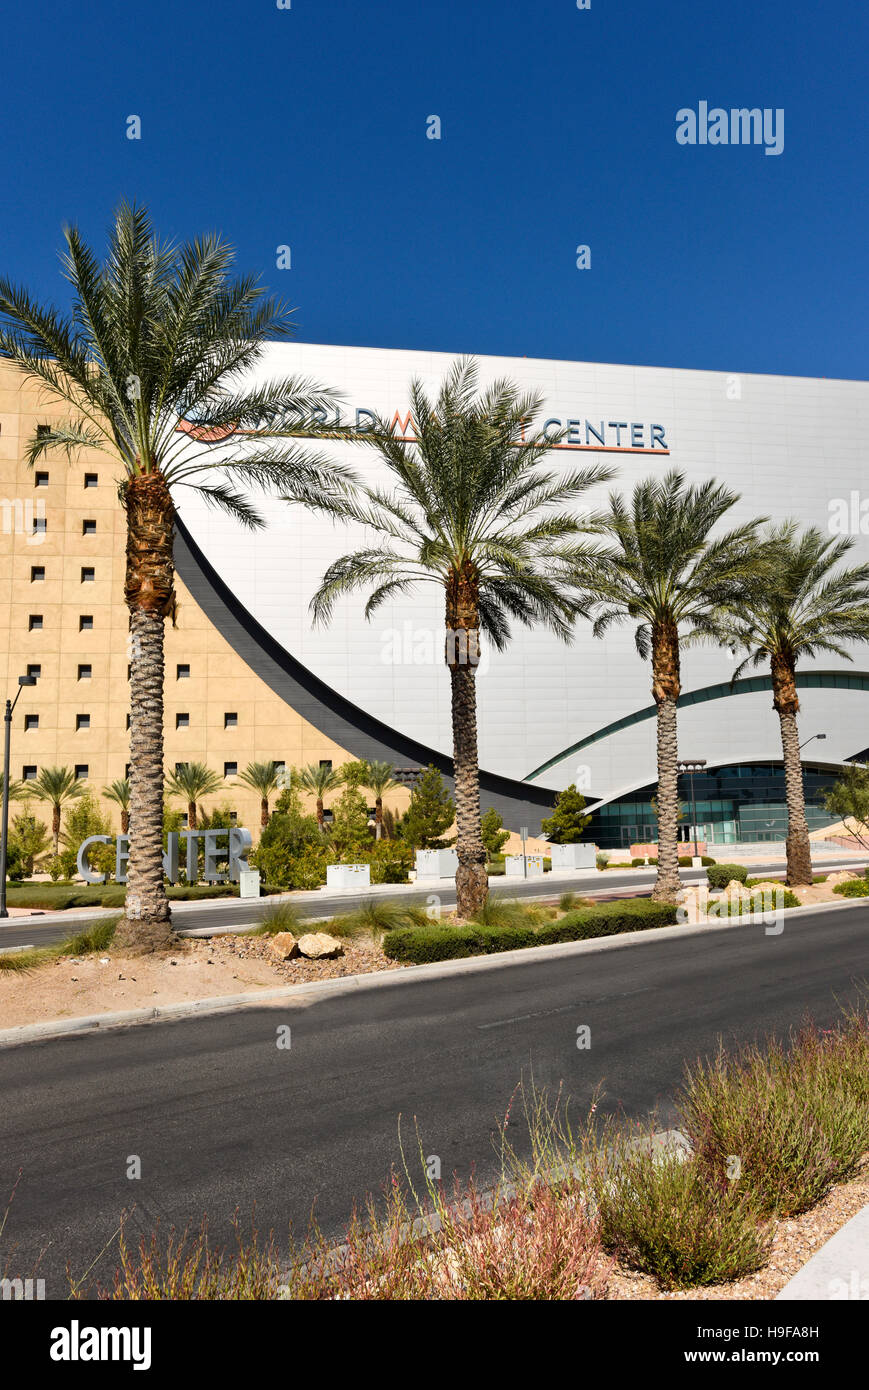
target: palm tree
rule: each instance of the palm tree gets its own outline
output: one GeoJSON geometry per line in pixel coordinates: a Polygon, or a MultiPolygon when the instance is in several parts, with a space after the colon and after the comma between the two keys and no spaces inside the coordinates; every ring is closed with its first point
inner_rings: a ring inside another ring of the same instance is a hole
{"type": "Polygon", "coordinates": [[[130,849],[125,916],[115,936],[117,945],[146,950],[165,945],[172,931],[162,863],[164,621],[175,612],[173,550],[176,487],[189,485],[210,504],[253,528],[263,521],[243,490],[251,486],[301,499],[340,487],[347,470],[310,456],[290,437],[313,433],[309,416],[335,399],[306,380],[284,378],[250,386],[250,375],[269,340],[288,335],[292,325],[286,309],[251,277],[231,279],[234,250],[215,234],[178,246],[163,243],[154,233],[146,209],[125,204],[115,213],[104,266],[75,227],[65,228],[64,270],[74,292],[70,314],[37,302],[26,289],[0,277],[0,352],[68,408],[69,418],[32,437],[26,453],[31,466],[52,448],[71,456],[81,448],[104,451],[119,471],[119,497],[127,519],[125,598],[129,610],[131,642],[131,817],[135,832],[130,849]]]}
{"type": "Polygon", "coordinates": [[[869,565],[835,569],[855,543],[850,537],[832,538],[813,526],[799,532],[795,522],[787,521],[769,529],[770,574],[764,582],[752,586],[740,612],[718,625],[725,640],[749,653],[733,673],[734,682],[745,668],[770,664],[774,706],[779,718],[783,752],[788,818],[786,885],[792,886],[812,884],[812,868],[797,720],[800,704],[796,686],[796,670],[799,660],[827,651],[848,660],[853,659],[842,643],[869,641],[869,565]]]}
{"type": "Polygon", "coordinates": [[[657,707],[657,765],[658,871],[652,897],[671,902],[680,888],[678,865],[678,773],[677,704],[681,690],[680,640],[695,640],[712,611],[732,611],[751,575],[764,571],[764,551],[756,535],[757,522],[747,523],[713,540],[709,534],[739,496],[713,480],[687,487],[682,473],[674,469],[663,477],[643,480],[635,486],[629,503],[615,493],[610,496],[609,509],[597,528],[614,542],[612,548],[595,560],[591,596],[597,600],[595,635],[600,636],[615,622],[636,622],[635,643],[640,656],[652,663],[652,694],[657,707]]]}
{"type": "MultiPolygon", "coordinates": [[[[26,782],[14,779],[10,779],[8,797],[9,801],[25,801],[31,796],[31,784],[26,782]]],[[[2,797],[6,776],[5,772],[0,771],[0,797],[2,797]]]]}
{"type": "Polygon", "coordinates": [[[520,394],[513,382],[499,381],[478,395],[476,362],[462,358],[448,373],[433,403],[418,380],[411,382],[410,399],[415,441],[402,441],[396,427],[381,420],[361,440],[374,446],[393,477],[394,493],[364,484],[352,499],[327,506],[331,512],[381,533],[378,545],[345,555],[329,567],[311,604],[315,621],[328,621],[338,597],[359,589],[371,589],[364,613],[369,617],[386,601],[425,582],[438,585],[445,605],[445,657],[450,676],[457,817],[457,905],[460,916],[471,917],[487,900],[486,850],[481,837],[475,677],[482,631],[499,650],[508,643],[511,619],[547,625],[565,641],[571,640],[574,617],[582,610],[576,588],[586,552],[574,539],[585,525],[570,507],[590,486],[612,476],[612,469],[600,465],[569,472],[539,471],[538,464],[556,439],[530,432],[543,403],[540,394],[520,394]]]}
{"type": "Polygon", "coordinates": [[[121,827],[121,833],[125,835],[128,833],[130,820],[129,808],[130,808],[131,791],[129,778],[115,780],[110,786],[102,788],[104,797],[118,805],[120,809],[121,827]]]}
{"type": "Polygon", "coordinates": [[[274,760],[266,762],[250,762],[237,779],[259,795],[261,799],[261,827],[265,828],[269,822],[269,798],[280,786],[280,767],[274,760]]]}
{"type": "Polygon", "coordinates": [[[383,796],[389,791],[400,787],[404,785],[393,777],[394,768],[390,763],[383,761],[368,761],[367,766],[367,771],[364,782],[365,786],[375,794],[375,839],[379,841],[382,837],[383,823],[383,796]]]}
{"type": "Polygon", "coordinates": [[[188,828],[194,831],[197,827],[197,804],[206,796],[213,795],[223,787],[224,781],[217,773],[210,769],[203,763],[196,761],[178,764],[174,773],[167,774],[166,783],[166,790],[169,796],[184,799],[187,803],[188,828]]]}
{"type": "Polygon", "coordinates": [[[344,780],[340,769],[332,769],[331,764],[313,763],[299,769],[296,785],[302,790],[316,797],[316,815],[320,830],[324,830],[324,799],[326,795],[340,787],[344,780]]]}
{"type": "Polygon", "coordinates": [[[83,795],[85,788],[82,781],[77,779],[73,769],[65,767],[45,767],[41,769],[37,778],[27,784],[31,795],[37,800],[50,804],[52,811],[53,854],[58,855],[62,808],[69,801],[77,799],[83,795]]]}

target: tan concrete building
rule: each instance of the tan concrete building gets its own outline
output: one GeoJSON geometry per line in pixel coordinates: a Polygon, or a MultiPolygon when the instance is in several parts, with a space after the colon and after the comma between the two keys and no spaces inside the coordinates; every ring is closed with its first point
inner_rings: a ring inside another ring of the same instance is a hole
{"type": "MultiPolygon", "coordinates": [[[[60,451],[31,469],[25,461],[25,445],[38,428],[64,418],[64,409],[6,363],[0,363],[0,698],[13,697],[19,675],[37,674],[37,686],[23,688],[13,716],[10,777],[30,781],[44,765],[69,766],[99,796],[104,786],[126,775],[128,764],[128,620],[123,598],[125,517],[116,492],[121,467],[106,454],[84,450],[70,463],[60,451]]],[[[189,591],[179,566],[177,627],[166,623],[165,756],[167,770],[184,761],[201,761],[225,777],[225,790],[205,801],[206,808],[227,801],[256,836],[260,821],[259,798],[235,780],[249,762],[275,759],[289,766],[329,760],[336,766],[356,756],[287,703],[233,647],[189,591]]],[[[390,799],[397,810],[408,803],[404,790],[390,799]]],[[[106,801],[117,829],[118,808],[106,801]]]]}

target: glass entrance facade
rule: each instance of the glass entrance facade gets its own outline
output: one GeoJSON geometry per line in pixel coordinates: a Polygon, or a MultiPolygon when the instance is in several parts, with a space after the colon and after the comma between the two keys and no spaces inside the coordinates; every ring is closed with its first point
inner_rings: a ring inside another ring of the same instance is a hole
{"type": "MultiPolygon", "coordinates": [[[[694,775],[698,838],[725,844],[740,841],[781,841],[787,834],[784,769],[781,763],[765,762],[710,768],[694,775]]],[[[594,810],[585,838],[607,849],[621,849],[638,842],[651,842],[657,840],[657,827],[652,801],[658,790],[654,783],[594,810]]],[[[823,795],[836,779],[838,769],[805,763],[803,769],[807,816],[810,831],[828,826],[834,820],[823,808],[823,795]]],[[[679,826],[680,838],[686,841],[694,839],[689,777],[680,777],[681,820],[679,826]]]]}

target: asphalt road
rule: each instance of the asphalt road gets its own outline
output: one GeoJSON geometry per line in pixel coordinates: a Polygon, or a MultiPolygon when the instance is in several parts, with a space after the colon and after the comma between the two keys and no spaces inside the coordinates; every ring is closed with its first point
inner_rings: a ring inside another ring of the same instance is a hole
{"type": "MultiPolygon", "coordinates": [[[[3,1097],[0,1149],[0,1210],[19,1169],[23,1170],[0,1250],[7,1277],[31,1274],[38,1256],[48,1298],[66,1296],[65,1267],[108,1281],[115,1262],[112,1241],[122,1209],[135,1206],[130,1235],[207,1218],[212,1238],[227,1239],[236,1207],[245,1219],[256,1202],[258,1227],[283,1236],[290,1222],[303,1229],[313,1202],[325,1233],[338,1234],[355,1198],[379,1189],[392,1163],[400,1164],[399,1115],[410,1165],[418,1173],[414,1116],[426,1155],[439,1155],[444,1175],[475,1166],[481,1181],[494,1175],[497,1125],[522,1074],[551,1089],[562,1083],[582,1109],[603,1081],[606,1105],[639,1117],[658,1107],[661,1125],[674,1119],[670,1103],[686,1061],[727,1041],[786,1031],[808,1014],[828,1027],[869,976],[869,907],[859,902],[835,911],[791,919],[779,937],[749,926],[635,944],[559,959],[548,958],[435,980],[409,977],[396,986],[225,1014],[34,1044],[0,1051],[0,1093],[3,1097]],[[591,1027],[591,1050],[576,1049],[578,1026],[591,1027]],[[291,1049],[277,1048],[276,1030],[289,1024],[291,1049]],[[132,1155],[141,1158],[141,1179],[125,1175],[132,1155]]],[[[521,1144],[523,1130],[514,1110],[509,1133],[521,1144]]]]}
{"type": "MultiPolygon", "coordinates": [[[[636,871],[563,875],[548,873],[543,877],[526,880],[502,877],[490,880],[493,892],[511,897],[549,897],[555,899],[568,890],[581,894],[592,893],[596,896],[624,896],[624,888],[648,892],[655,881],[655,870],[636,871]]],[[[274,902],[274,897],[255,900],[227,899],[173,903],[173,920],[180,930],[249,925],[262,917],[274,902]]],[[[0,924],[0,948],[27,945],[46,945],[63,938],[107,913],[103,910],[92,915],[84,914],[55,913],[26,920],[12,917],[0,924]]],[[[378,895],[376,890],[365,894],[320,892],[291,898],[302,918],[321,918],[355,909],[378,895]]],[[[415,890],[383,889],[383,897],[424,903],[428,894],[436,893],[445,907],[455,905],[455,885],[450,879],[415,890]]],[[[754,874],[783,872],[786,864],[780,860],[761,863],[751,868],[754,874]]],[[[816,869],[859,868],[869,860],[844,860],[833,865],[816,865],[816,869]]],[[[705,880],[705,870],[682,869],[681,878],[686,883],[705,880]]]]}

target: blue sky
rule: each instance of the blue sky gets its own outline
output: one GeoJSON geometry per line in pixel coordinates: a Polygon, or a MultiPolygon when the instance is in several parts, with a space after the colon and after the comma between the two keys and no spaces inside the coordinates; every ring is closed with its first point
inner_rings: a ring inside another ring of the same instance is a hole
{"type": "Polygon", "coordinates": [[[254,271],[295,307],[302,340],[852,378],[867,376],[867,173],[866,62],[869,28],[865,3],[735,0],[728,4],[595,0],[582,12],[573,0],[427,0],[426,4],[298,0],[285,12],[272,0],[150,0],[146,6],[94,0],[82,7],[46,0],[9,9],[3,19],[1,271],[46,298],[65,299],[56,256],[63,221],[74,220],[99,247],[112,206],[123,196],[148,203],[159,229],[179,239],[216,227],[238,247],[240,268],[254,271]],[[675,138],[677,109],[713,106],[784,108],[784,151],[768,157],[761,146],[679,146],[675,138]],[[125,138],[130,114],[142,117],[142,140],[125,138]],[[276,269],[277,247],[291,246],[292,270],[276,269]],[[576,269],[577,245],[591,246],[591,269],[576,269]],[[426,139],[426,117],[441,118],[442,140],[426,139]]]}

